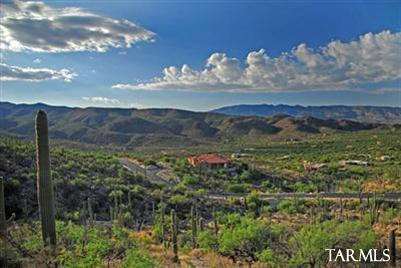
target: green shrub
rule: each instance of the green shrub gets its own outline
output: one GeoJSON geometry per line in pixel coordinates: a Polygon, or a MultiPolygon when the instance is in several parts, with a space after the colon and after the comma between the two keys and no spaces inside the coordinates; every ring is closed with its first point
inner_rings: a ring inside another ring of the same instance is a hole
{"type": "Polygon", "coordinates": [[[255,220],[248,215],[237,218],[239,217],[234,213],[235,217],[229,217],[230,221],[225,226],[219,238],[219,251],[224,255],[234,259],[241,259],[247,261],[251,260],[256,261],[257,259],[257,254],[263,251],[270,245],[272,236],[270,229],[266,223],[259,220],[255,220]]]}
{"type": "Polygon", "coordinates": [[[229,184],[227,188],[227,191],[233,193],[244,193],[248,192],[251,185],[246,183],[242,183],[240,184],[229,184]]]}
{"type": "Polygon", "coordinates": [[[58,222],[57,227],[57,231],[62,238],[64,242],[63,246],[66,247],[65,250],[62,250],[58,257],[58,259],[63,267],[96,267],[101,266],[105,257],[109,254],[113,247],[112,240],[100,229],[92,227],[90,228],[82,226],[78,226],[71,223],[65,224],[58,222]]]}
{"type": "Polygon", "coordinates": [[[156,267],[155,260],[148,256],[146,253],[135,248],[133,248],[128,251],[122,263],[122,267],[125,268],[149,268],[156,267]]]}
{"type": "Polygon", "coordinates": [[[397,217],[401,217],[401,212],[399,209],[391,208],[390,208],[383,212],[383,213],[380,217],[380,222],[387,224],[389,224],[397,217]]]}
{"type": "Polygon", "coordinates": [[[187,230],[187,231],[180,233],[177,238],[178,240],[179,249],[180,248],[184,249],[188,249],[192,248],[192,244],[191,240],[192,234],[191,230],[187,230]]]}
{"type": "Polygon", "coordinates": [[[336,220],[332,220],[317,224],[306,225],[290,239],[290,246],[295,250],[290,261],[295,267],[303,267],[307,265],[314,267],[326,266],[328,259],[328,254],[324,249],[333,248],[349,248],[358,251],[360,248],[366,250],[375,246],[375,240],[376,240],[374,232],[369,225],[361,222],[340,222],[336,220]]]}
{"type": "Polygon", "coordinates": [[[269,265],[269,267],[281,267],[278,265],[282,264],[281,265],[283,264],[282,260],[278,254],[269,248],[267,248],[261,252],[256,254],[257,258],[258,258],[259,262],[269,265]]]}
{"type": "Polygon", "coordinates": [[[297,213],[297,209],[293,201],[289,200],[282,200],[277,206],[277,210],[281,212],[283,212],[289,214],[293,214],[297,213]]]}
{"type": "Polygon", "coordinates": [[[203,231],[198,234],[197,241],[200,248],[202,248],[210,250],[215,252],[218,251],[219,244],[218,243],[218,239],[215,234],[214,234],[209,231],[203,231]]]}

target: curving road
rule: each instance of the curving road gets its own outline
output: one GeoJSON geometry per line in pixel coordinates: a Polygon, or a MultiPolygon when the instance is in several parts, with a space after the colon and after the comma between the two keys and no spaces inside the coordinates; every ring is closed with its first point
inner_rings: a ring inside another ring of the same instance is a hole
{"type": "Polygon", "coordinates": [[[136,164],[130,161],[129,159],[125,158],[120,158],[119,161],[121,165],[122,165],[130,171],[134,173],[138,173],[142,175],[151,182],[156,183],[160,182],[164,184],[170,189],[173,187],[173,184],[169,182],[167,178],[164,178],[157,174],[157,171],[147,170],[136,164]]]}
{"type": "MultiPolygon", "coordinates": [[[[259,194],[258,197],[263,200],[277,200],[292,199],[296,198],[301,199],[342,199],[346,200],[347,199],[372,198],[374,194],[371,192],[355,193],[329,192],[323,192],[321,193],[279,193],[259,194]]],[[[388,192],[386,193],[376,193],[376,198],[387,201],[392,201],[401,202],[401,192],[388,192]]],[[[209,193],[208,196],[211,199],[215,199],[220,200],[228,198],[237,198],[246,197],[246,194],[231,194],[213,193],[209,193]]]]}

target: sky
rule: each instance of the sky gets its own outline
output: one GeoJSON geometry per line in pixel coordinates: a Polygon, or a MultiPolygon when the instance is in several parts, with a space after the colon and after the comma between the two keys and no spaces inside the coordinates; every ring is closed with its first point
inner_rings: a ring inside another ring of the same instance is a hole
{"type": "Polygon", "coordinates": [[[102,0],[82,1],[16,1],[0,0],[1,100],[17,103],[42,103],[79,107],[97,106],[108,107],[133,107],[137,108],[164,107],[204,111],[228,105],[247,104],[350,105],[401,106],[401,1],[395,1],[157,1],[108,1],[102,0]]]}

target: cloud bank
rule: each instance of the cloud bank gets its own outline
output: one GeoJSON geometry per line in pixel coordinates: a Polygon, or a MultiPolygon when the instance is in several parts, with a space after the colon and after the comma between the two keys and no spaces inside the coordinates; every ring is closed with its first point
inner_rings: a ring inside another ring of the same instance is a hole
{"type": "Polygon", "coordinates": [[[67,69],[55,70],[44,68],[35,68],[27,67],[11,66],[6,64],[0,63],[0,80],[3,81],[17,81],[15,80],[24,81],[37,82],[45,80],[57,80],[55,79],[63,80],[69,82],[74,79],[78,74],[74,73],[67,69]]]}
{"type": "Polygon", "coordinates": [[[63,52],[88,51],[105,52],[111,47],[130,47],[134,44],[141,41],[152,41],[155,34],[152,32],[136,24],[127,20],[119,20],[99,15],[83,9],[74,7],[56,8],[52,7],[41,1],[17,1],[6,2],[2,1],[0,5],[0,14],[1,18],[0,23],[0,48],[16,52],[26,51],[43,52],[63,52]]]}
{"type": "Polygon", "coordinates": [[[258,51],[250,52],[243,65],[239,59],[229,56],[224,53],[214,53],[207,59],[204,70],[195,70],[185,64],[180,68],[173,66],[163,69],[163,76],[144,83],[122,84],[116,84],[112,88],[138,90],[160,90],[164,89],[198,91],[266,92],[300,91],[313,90],[363,88],[364,85],[397,80],[401,78],[401,33],[392,33],[387,30],[376,34],[370,33],[360,36],[357,40],[346,43],[339,41],[332,41],[317,50],[307,47],[306,44],[300,44],[291,51],[283,53],[277,57],[270,57],[263,48],[258,51]]]}
{"type": "Polygon", "coordinates": [[[82,97],[83,100],[88,101],[95,103],[112,104],[118,104],[121,102],[117,99],[110,98],[104,97],[99,96],[97,97],[82,97]]]}

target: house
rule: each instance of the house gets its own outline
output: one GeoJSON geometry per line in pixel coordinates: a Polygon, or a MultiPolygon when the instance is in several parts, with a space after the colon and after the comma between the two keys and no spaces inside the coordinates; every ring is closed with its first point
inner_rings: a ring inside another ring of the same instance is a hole
{"type": "Polygon", "coordinates": [[[225,168],[228,166],[229,160],[217,154],[212,153],[210,154],[205,154],[192,156],[188,157],[188,160],[191,165],[202,168],[213,169],[220,169],[225,168]]]}

